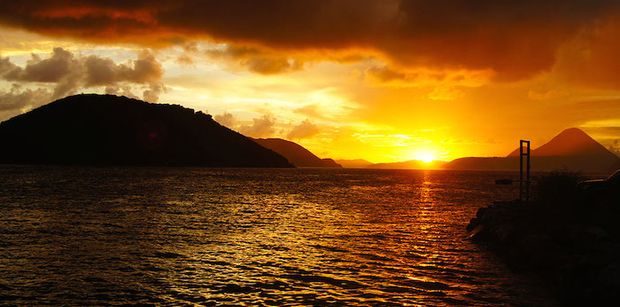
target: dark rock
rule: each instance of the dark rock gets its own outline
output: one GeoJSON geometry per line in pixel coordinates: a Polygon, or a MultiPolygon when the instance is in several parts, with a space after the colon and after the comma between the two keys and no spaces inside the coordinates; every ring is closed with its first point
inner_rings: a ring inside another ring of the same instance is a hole
{"type": "Polygon", "coordinates": [[[589,204],[582,204],[575,210],[569,210],[559,213],[555,205],[535,203],[521,203],[516,202],[497,202],[487,207],[480,208],[467,226],[470,239],[490,247],[494,251],[515,271],[534,273],[548,282],[551,289],[568,305],[603,305],[620,299],[620,237],[604,228],[608,220],[618,221],[620,217],[615,209],[594,216],[586,213],[598,209],[588,207],[589,204]]]}

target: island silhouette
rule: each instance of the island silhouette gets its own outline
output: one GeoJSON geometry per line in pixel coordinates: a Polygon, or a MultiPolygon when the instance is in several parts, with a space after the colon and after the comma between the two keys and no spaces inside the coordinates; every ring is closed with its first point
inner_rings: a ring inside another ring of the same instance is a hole
{"type": "MultiPolygon", "coordinates": [[[[428,164],[416,160],[377,164],[362,160],[342,160],[322,159],[297,143],[279,138],[266,138],[252,139],[219,124],[210,115],[177,105],[151,103],[121,96],[89,94],[83,94],[66,97],[0,123],[0,139],[3,149],[0,153],[0,163],[13,164],[113,165],[155,165],[229,167],[322,167],[392,168],[419,169],[429,168],[428,164]]],[[[578,128],[569,128],[560,133],[548,142],[532,151],[532,170],[545,171],[561,169],[588,172],[607,172],[620,168],[620,158],[578,128]]],[[[515,170],[519,164],[518,148],[504,157],[468,157],[455,159],[449,162],[435,161],[432,168],[454,170],[515,170]]]]}
{"type": "Polygon", "coordinates": [[[362,159],[338,159],[334,161],[345,168],[367,168],[374,164],[373,163],[369,161],[362,159]]]}
{"type": "Polygon", "coordinates": [[[385,163],[375,163],[365,167],[367,168],[374,169],[441,169],[445,163],[444,161],[436,161],[428,162],[417,160],[408,160],[408,161],[385,163]]]}
{"type": "MultiPolygon", "coordinates": [[[[577,128],[569,128],[564,130],[549,141],[541,146],[532,150],[532,169],[539,171],[548,171],[562,169],[567,170],[587,172],[609,172],[620,168],[620,158],[595,140],[582,130],[577,128]]],[[[505,157],[469,157],[456,159],[446,164],[443,168],[454,170],[513,170],[518,169],[519,163],[519,149],[517,148],[505,157]]]]}
{"type": "Polygon", "coordinates": [[[332,159],[328,158],[321,159],[310,151],[302,146],[294,142],[278,138],[258,138],[253,140],[264,147],[272,150],[288,159],[288,161],[297,167],[317,167],[340,168],[343,167],[332,159]]]}
{"type": "Polygon", "coordinates": [[[217,123],[210,115],[177,105],[150,103],[121,96],[88,94],[80,94],[58,100],[0,123],[0,163],[11,164],[107,165],[199,166],[218,167],[294,167],[284,157],[259,145],[250,139],[217,123]]]}

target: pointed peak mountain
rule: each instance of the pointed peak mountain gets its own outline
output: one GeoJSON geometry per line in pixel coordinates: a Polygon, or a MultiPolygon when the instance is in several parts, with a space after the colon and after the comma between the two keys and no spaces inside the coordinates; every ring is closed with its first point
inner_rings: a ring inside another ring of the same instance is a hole
{"type": "MultiPolygon", "coordinates": [[[[620,158],[606,148],[580,129],[576,128],[570,128],[563,131],[557,135],[548,142],[537,148],[531,151],[534,167],[540,170],[566,169],[590,172],[605,172],[617,169],[620,164],[620,158]]],[[[513,159],[518,162],[519,152],[518,148],[508,155],[508,158],[513,159]]],[[[515,168],[519,166],[516,162],[511,162],[515,168]]]]}
{"type": "Polygon", "coordinates": [[[580,129],[575,127],[571,127],[564,130],[558,134],[555,138],[568,137],[578,137],[591,138],[587,133],[580,129]]]}
{"type": "MultiPolygon", "coordinates": [[[[554,137],[548,142],[537,148],[532,150],[532,156],[573,156],[580,155],[603,154],[612,153],[582,130],[578,128],[569,128],[564,130],[554,137]]],[[[507,156],[509,157],[519,156],[519,148],[517,148],[507,156]]]]}
{"type": "Polygon", "coordinates": [[[594,155],[598,156],[603,155],[614,155],[602,145],[592,138],[586,133],[580,129],[576,128],[570,128],[563,131],[548,142],[534,150],[533,155],[540,156],[567,156],[590,155],[594,155]]]}

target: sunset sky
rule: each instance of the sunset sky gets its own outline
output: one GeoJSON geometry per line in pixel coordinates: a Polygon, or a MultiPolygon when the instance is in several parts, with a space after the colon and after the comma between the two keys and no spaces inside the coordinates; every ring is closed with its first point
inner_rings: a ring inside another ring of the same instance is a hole
{"type": "Polygon", "coordinates": [[[148,101],[178,104],[211,113],[218,122],[252,137],[280,137],[296,141],[320,156],[341,159],[363,158],[373,162],[388,162],[430,157],[446,160],[464,156],[505,156],[517,146],[520,138],[532,139],[534,148],[568,127],[580,127],[604,145],[618,151],[620,142],[620,1],[578,0],[554,1],[484,1],[328,0],[206,1],[194,0],[152,1],[23,0],[0,2],[0,121],[54,100],[75,93],[110,93],[137,97],[148,101]]]}

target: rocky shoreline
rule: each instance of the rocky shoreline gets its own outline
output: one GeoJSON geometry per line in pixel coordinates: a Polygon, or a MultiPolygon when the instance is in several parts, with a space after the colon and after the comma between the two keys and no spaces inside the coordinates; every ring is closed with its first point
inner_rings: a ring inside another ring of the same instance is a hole
{"type": "Polygon", "coordinates": [[[586,206],[577,201],[560,208],[539,202],[528,203],[516,201],[496,202],[489,206],[480,208],[467,227],[470,239],[477,243],[486,245],[500,256],[514,272],[533,273],[543,279],[557,295],[560,301],[567,305],[608,305],[612,302],[618,303],[620,298],[620,231],[618,210],[613,206],[586,206]]]}

